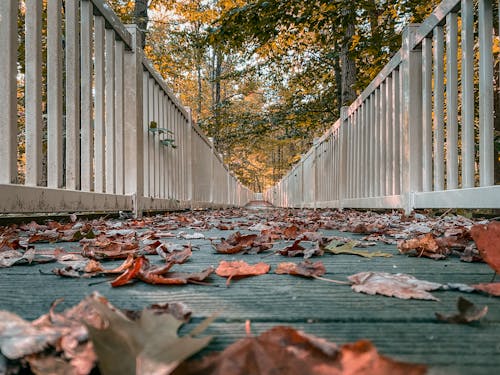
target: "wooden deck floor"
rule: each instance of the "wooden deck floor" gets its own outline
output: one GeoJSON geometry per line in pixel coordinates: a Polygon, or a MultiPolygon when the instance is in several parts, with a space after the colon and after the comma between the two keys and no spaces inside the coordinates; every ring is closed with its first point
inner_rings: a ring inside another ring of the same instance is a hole
{"type": "MultiPolygon", "coordinates": [[[[225,288],[225,280],[215,275],[210,279],[217,287],[193,285],[169,287],[148,285],[141,283],[114,289],[107,283],[89,286],[95,279],[69,279],[43,274],[39,271],[50,272],[54,264],[19,266],[0,270],[0,309],[12,311],[28,319],[33,319],[46,312],[54,299],[64,297],[63,308],[77,303],[92,291],[97,290],[119,308],[141,309],[149,304],[178,301],[186,303],[193,311],[192,325],[218,311],[219,317],[208,331],[216,337],[204,352],[222,349],[237,339],[245,336],[245,320],[251,320],[253,332],[259,333],[276,325],[289,325],[338,343],[343,343],[365,338],[373,341],[381,353],[401,360],[431,365],[433,373],[454,374],[500,374],[500,299],[478,294],[467,294],[454,291],[432,292],[440,301],[399,300],[382,296],[372,296],[356,293],[348,286],[284,275],[274,275],[274,266],[280,262],[293,260],[277,255],[238,255],[232,256],[215,254],[210,242],[206,240],[190,240],[197,247],[190,261],[180,267],[186,271],[198,271],[209,265],[217,266],[219,260],[242,259],[250,263],[264,261],[272,265],[271,274],[234,281],[229,288],[225,288]],[[436,320],[434,312],[451,313],[455,311],[457,298],[461,295],[479,305],[488,305],[489,313],[479,324],[461,325],[441,323],[436,320]]],[[[325,255],[321,258],[327,270],[325,277],[340,279],[361,271],[377,271],[407,273],[428,281],[469,283],[490,282],[493,273],[487,265],[463,263],[456,259],[436,261],[399,255],[395,246],[378,244],[375,249],[394,253],[392,258],[367,259],[349,255],[325,255]]],[[[208,237],[227,237],[229,232],[213,229],[203,232],[208,237]]],[[[356,236],[327,229],[326,235],[356,236]]],[[[63,246],[69,249],[79,246],[75,243],[67,243],[63,246]]],[[[185,243],[181,238],[167,241],[185,243]]],[[[241,217],[249,214],[241,210],[241,217]]]]}

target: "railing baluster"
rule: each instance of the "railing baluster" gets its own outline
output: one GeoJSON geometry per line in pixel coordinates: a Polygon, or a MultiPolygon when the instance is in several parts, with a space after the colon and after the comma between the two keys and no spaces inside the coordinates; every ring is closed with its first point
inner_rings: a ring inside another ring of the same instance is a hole
{"type": "Polygon", "coordinates": [[[392,124],[394,110],[393,103],[393,96],[392,92],[393,88],[392,81],[392,76],[388,75],[386,79],[386,94],[387,100],[386,121],[385,144],[386,152],[385,171],[386,169],[385,195],[393,195],[394,193],[392,187],[393,184],[392,179],[393,179],[392,172],[392,163],[393,157],[392,150],[394,146],[393,143],[393,122],[392,124]]]}
{"type": "Polygon", "coordinates": [[[434,166],[433,170],[434,174],[434,191],[439,191],[444,190],[444,42],[443,29],[440,25],[433,29],[433,50],[434,72],[434,159],[434,166]]]}
{"type": "Polygon", "coordinates": [[[94,62],[95,72],[94,99],[95,117],[94,121],[95,161],[95,191],[101,193],[105,191],[105,21],[103,17],[99,16],[94,16],[94,62]]]}
{"type": "Polygon", "coordinates": [[[401,99],[402,87],[400,77],[401,70],[399,66],[398,69],[393,71],[393,104],[394,108],[393,117],[393,185],[393,194],[398,195],[401,193],[401,159],[402,145],[400,138],[403,115],[401,108],[401,99]]]}
{"type": "Polygon", "coordinates": [[[479,32],[479,101],[479,144],[480,186],[490,186],[494,184],[493,142],[494,130],[493,82],[492,30],[493,26],[492,21],[493,16],[492,7],[492,2],[487,0],[479,0],[479,18],[478,22],[479,32]]]}
{"type": "Polygon", "coordinates": [[[2,135],[0,139],[0,184],[8,184],[17,182],[17,110],[16,106],[17,94],[17,84],[16,80],[17,62],[17,18],[18,0],[2,0],[0,3],[0,13],[2,17],[0,20],[0,50],[3,54],[0,64],[0,103],[2,103],[2,107],[0,111],[0,130],[2,135]]]}
{"type": "Polygon", "coordinates": [[[115,190],[116,194],[124,194],[125,177],[124,160],[124,43],[121,41],[116,41],[115,46],[115,133],[115,152],[116,168],[115,175],[116,179],[115,186],[115,190]]]}
{"type": "Polygon", "coordinates": [[[475,160],[474,139],[474,63],[474,32],[473,28],[474,16],[474,7],[473,0],[461,0],[461,33],[462,51],[461,98],[461,106],[462,110],[461,117],[462,122],[461,126],[462,132],[462,188],[468,188],[474,187],[474,164],[475,160]]]}
{"type": "Polygon", "coordinates": [[[65,5],[65,13],[66,17],[65,28],[66,33],[65,38],[66,74],[66,90],[65,94],[66,100],[66,188],[74,190],[80,189],[80,88],[80,46],[79,48],[80,23],[78,11],[79,9],[79,0],[66,0],[65,5]]]}
{"type": "Polygon", "coordinates": [[[379,190],[379,196],[386,196],[386,176],[387,172],[385,166],[386,160],[386,145],[387,145],[385,136],[387,123],[386,125],[387,98],[386,95],[386,83],[385,81],[381,83],[379,90],[380,90],[380,115],[379,130],[378,140],[380,153],[379,162],[378,168],[380,169],[379,190]]]}
{"type": "Polygon", "coordinates": [[[88,192],[94,189],[94,173],[93,169],[94,163],[94,153],[93,110],[93,65],[92,61],[93,57],[93,10],[93,6],[91,2],[86,0],[82,0],[80,4],[81,22],[80,51],[81,61],[81,75],[80,90],[81,106],[80,110],[81,116],[81,189],[88,192]]]}
{"type": "Polygon", "coordinates": [[[374,134],[373,140],[374,144],[374,196],[380,196],[380,192],[381,166],[380,162],[381,148],[380,138],[381,116],[381,97],[380,86],[375,91],[375,111],[374,134]]]}
{"type": "Polygon", "coordinates": [[[376,187],[375,186],[376,182],[375,172],[376,174],[375,145],[376,140],[375,137],[376,132],[377,112],[376,114],[377,109],[376,104],[378,97],[375,90],[369,97],[370,99],[369,103],[370,107],[370,112],[369,135],[369,171],[368,171],[370,179],[369,180],[369,193],[370,197],[374,196],[376,191],[376,187]]]}
{"type": "Polygon", "coordinates": [[[149,74],[146,70],[143,73],[143,127],[144,131],[143,146],[144,153],[143,168],[144,174],[143,178],[144,182],[144,196],[149,197],[150,195],[150,172],[149,165],[150,167],[149,150],[149,140],[150,136],[149,129],[150,116],[149,111],[149,74]]]}
{"type": "Polygon", "coordinates": [[[26,21],[25,25],[26,33],[25,47],[26,55],[25,102],[26,124],[26,184],[33,186],[41,185],[42,181],[42,127],[43,123],[42,116],[42,2],[38,0],[26,0],[26,21]]]}
{"type": "MultiPolygon", "coordinates": [[[[160,171],[159,177],[160,181],[159,182],[159,198],[165,198],[165,174],[166,174],[164,161],[165,157],[165,152],[166,146],[161,144],[160,143],[159,156],[159,173],[160,171]]],[[[158,114],[158,119],[159,127],[163,129],[165,128],[164,117],[165,99],[165,95],[163,91],[159,91],[158,114]]],[[[159,140],[162,141],[166,138],[166,134],[161,133],[163,134],[159,134],[159,140]]]]}
{"type": "Polygon", "coordinates": [[[115,192],[116,171],[115,148],[115,90],[115,32],[111,29],[106,29],[105,32],[105,115],[105,189],[106,193],[114,194],[115,192]]]}
{"type": "MultiPolygon", "coordinates": [[[[155,163],[156,162],[155,155],[155,141],[156,135],[153,133],[148,131],[149,146],[147,150],[149,154],[149,163],[148,167],[149,173],[149,197],[155,197],[156,192],[155,189],[155,176],[156,172],[155,163]]],[[[154,116],[154,98],[155,82],[152,76],[148,75],[149,79],[148,92],[148,109],[147,107],[148,115],[148,129],[150,128],[153,122],[158,120],[154,116]]]]}
{"type": "Polygon", "coordinates": [[[63,168],[62,145],[63,135],[62,131],[63,125],[63,104],[62,71],[62,35],[61,31],[62,19],[62,0],[48,0],[47,11],[47,97],[48,116],[47,157],[48,173],[47,171],[48,186],[52,188],[58,188],[62,187],[63,181],[63,168]]]}
{"type": "Polygon", "coordinates": [[[446,160],[447,172],[447,189],[454,189],[458,187],[458,94],[458,68],[457,64],[458,42],[457,13],[452,12],[447,15],[446,20],[446,59],[447,63],[446,76],[446,96],[447,100],[446,107],[447,122],[446,127],[446,144],[447,156],[446,160]]]}
{"type": "MultiPolygon", "coordinates": [[[[154,161],[155,159],[154,166],[154,197],[160,197],[160,136],[158,132],[154,136],[154,161]]],[[[155,83],[153,94],[153,117],[156,122],[158,127],[160,126],[159,117],[159,85],[155,83]]]]}
{"type": "Polygon", "coordinates": [[[422,127],[423,143],[423,147],[422,151],[423,155],[423,167],[422,171],[423,175],[423,191],[432,191],[432,39],[428,38],[424,38],[422,42],[422,97],[422,118],[423,122],[422,127]]]}

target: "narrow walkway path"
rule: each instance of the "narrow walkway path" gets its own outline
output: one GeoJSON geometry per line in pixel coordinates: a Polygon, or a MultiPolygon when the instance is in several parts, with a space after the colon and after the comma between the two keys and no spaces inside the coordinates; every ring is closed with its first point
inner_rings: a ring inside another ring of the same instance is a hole
{"type": "MultiPolygon", "coordinates": [[[[216,312],[220,315],[208,331],[216,337],[203,353],[222,349],[237,339],[245,336],[245,321],[250,319],[253,332],[260,333],[276,325],[289,325],[338,343],[351,342],[360,339],[371,339],[381,353],[401,360],[431,365],[436,373],[483,374],[497,374],[500,367],[500,299],[475,293],[469,294],[453,291],[440,291],[432,292],[440,301],[401,300],[393,298],[355,293],[349,285],[337,285],[326,281],[274,274],[277,264],[281,262],[301,262],[302,258],[287,258],[274,252],[294,242],[289,240],[275,239],[272,249],[260,254],[240,254],[228,255],[216,254],[212,245],[234,232],[255,233],[267,226],[282,229],[296,224],[300,232],[318,230],[324,238],[348,237],[360,240],[366,235],[338,231],[346,225],[348,216],[332,211],[256,210],[203,211],[171,214],[146,219],[140,222],[111,220],[104,223],[109,230],[137,231],[140,235],[149,230],[172,234],[160,240],[165,243],[185,244],[189,242],[193,245],[193,255],[187,263],[175,266],[174,271],[198,272],[212,265],[216,267],[221,260],[243,260],[249,263],[266,262],[272,266],[269,274],[232,281],[230,287],[226,287],[226,280],[214,274],[208,279],[212,286],[193,285],[177,286],[150,285],[140,282],[114,289],[106,282],[91,286],[88,284],[105,279],[81,279],[63,278],[50,274],[56,263],[13,267],[0,269],[0,309],[12,311],[27,319],[33,319],[46,312],[54,299],[65,298],[61,308],[72,306],[95,289],[120,308],[141,309],[148,304],[170,302],[183,302],[192,308],[194,319],[187,327],[216,312]],[[490,311],[481,322],[468,325],[447,324],[436,321],[435,312],[450,314],[456,311],[456,301],[460,295],[479,305],[488,305],[490,311]]],[[[395,245],[378,242],[367,251],[379,250],[394,255],[389,258],[377,258],[369,259],[351,255],[334,255],[327,253],[311,260],[323,262],[327,271],[323,277],[345,281],[349,275],[365,271],[377,271],[393,273],[406,273],[425,280],[441,283],[453,282],[471,284],[490,281],[493,273],[485,263],[465,263],[456,258],[439,261],[423,258],[414,258],[399,254],[395,245]]],[[[54,243],[35,243],[35,249],[47,249],[61,247],[69,251],[81,251],[79,242],[54,243]]],[[[406,225],[425,226],[427,222],[422,218],[406,225]]],[[[380,223],[391,215],[375,216],[372,221],[380,223]]],[[[159,256],[148,256],[152,262],[160,262],[159,256]]],[[[113,261],[105,266],[119,265],[122,261],[113,261]]],[[[314,246],[313,242],[305,242],[305,246],[314,246]]]]}

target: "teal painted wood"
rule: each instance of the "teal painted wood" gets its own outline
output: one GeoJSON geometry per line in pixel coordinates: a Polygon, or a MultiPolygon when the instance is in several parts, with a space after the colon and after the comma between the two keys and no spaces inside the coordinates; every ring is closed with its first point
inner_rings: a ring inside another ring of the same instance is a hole
{"type": "MultiPolygon", "coordinates": [[[[213,274],[210,279],[214,286],[191,285],[170,287],[148,285],[141,283],[114,289],[107,283],[91,286],[87,284],[106,279],[65,279],[52,275],[46,275],[56,264],[20,266],[0,270],[0,309],[10,310],[28,319],[33,319],[46,312],[54,299],[65,298],[60,308],[65,308],[75,304],[96,289],[119,308],[140,309],[150,304],[177,301],[186,303],[193,311],[194,319],[187,329],[205,317],[218,313],[218,318],[208,331],[217,337],[203,353],[222,349],[236,340],[245,336],[245,320],[251,320],[254,333],[259,333],[276,325],[288,325],[342,344],[365,338],[373,341],[381,353],[401,360],[424,363],[443,373],[476,374],[495,374],[500,367],[500,299],[478,294],[468,294],[450,291],[433,292],[440,302],[407,300],[354,293],[349,286],[273,273],[278,262],[288,261],[299,262],[301,258],[287,258],[277,255],[216,255],[208,239],[190,241],[196,248],[190,261],[183,265],[175,266],[174,270],[198,271],[210,265],[216,266],[220,260],[233,260],[242,259],[250,263],[264,261],[272,265],[271,274],[234,281],[226,288],[224,279],[213,274]],[[481,323],[468,326],[454,325],[436,322],[434,312],[453,313],[458,296],[463,296],[480,305],[489,305],[489,312],[481,323]]],[[[462,263],[456,259],[437,261],[421,258],[411,258],[398,254],[394,245],[378,245],[367,250],[383,250],[395,255],[391,258],[367,259],[349,255],[326,255],[312,260],[322,260],[327,270],[325,277],[343,280],[349,275],[364,271],[403,272],[428,281],[474,283],[491,281],[492,271],[487,265],[462,263]]],[[[232,231],[209,230],[201,232],[207,237],[228,237],[232,231]]],[[[60,246],[72,250],[79,244],[65,243],[61,244],[37,244],[37,248],[60,246]]],[[[361,237],[335,231],[323,231],[328,235],[361,237]]],[[[187,243],[181,239],[166,239],[167,242],[187,243]]],[[[275,245],[276,250],[286,245],[283,241],[275,245]]],[[[151,257],[152,261],[160,262],[159,257],[151,257]]],[[[197,231],[192,229],[184,230],[190,233],[197,231]]],[[[109,266],[120,262],[109,262],[109,266]]]]}

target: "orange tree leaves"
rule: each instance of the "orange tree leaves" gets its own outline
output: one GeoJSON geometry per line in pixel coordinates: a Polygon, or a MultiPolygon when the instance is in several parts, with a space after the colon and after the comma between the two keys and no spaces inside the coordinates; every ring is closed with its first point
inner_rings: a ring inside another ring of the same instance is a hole
{"type": "Polygon", "coordinates": [[[492,222],[487,225],[474,225],[471,230],[471,235],[475,242],[480,253],[485,261],[495,272],[500,273],[500,222],[492,222]]]}
{"type": "Polygon", "coordinates": [[[232,278],[240,278],[260,275],[268,273],[270,269],[270,265],[262,262],[258,263],[254,265],[251,265],[243,261],[221,261],[215,272],[218,275],[222,277],[228,277],[226,284],[228,287],[232,278]]]}
{"type": "Polygon", "coordinates": [[[199,375],[225,374],[238,375],[269,375],[276,374],[299,375],[323,375],[360,374],[383,375],[389,374],[400,375],[410,375],[425,374],[426,366],[409,364],[398,362],[378,354],[377,350],[369,341],[363,340],[350,344],[340,346],[336,344],[314,336],[305,334],[290,327],[277,326],[257,337],[248,337],[238,341],[219,354],[204,359],[198,362],[192,362],[182,365],[173,375],[199,375]]]}

